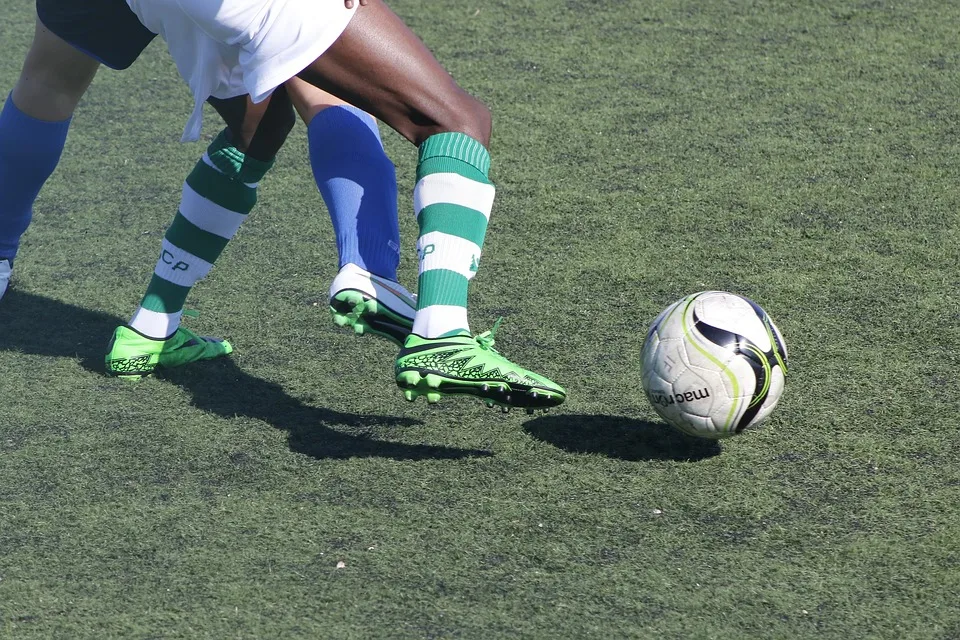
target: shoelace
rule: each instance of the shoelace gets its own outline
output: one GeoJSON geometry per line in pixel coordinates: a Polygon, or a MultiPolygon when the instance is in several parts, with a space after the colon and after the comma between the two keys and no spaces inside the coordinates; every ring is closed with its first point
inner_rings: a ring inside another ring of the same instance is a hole
{"type": "Polygon", "coordinates": [[[495,341],[495,335],[504,317],[500,316],[491,329],[475,336],[475,339],[479,344],[482,349],[488,350],[496,352],[493,348],[495,341]]]}

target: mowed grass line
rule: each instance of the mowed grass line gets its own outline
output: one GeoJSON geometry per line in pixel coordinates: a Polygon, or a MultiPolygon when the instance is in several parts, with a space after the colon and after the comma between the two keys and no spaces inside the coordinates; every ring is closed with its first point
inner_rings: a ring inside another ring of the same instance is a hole
{"type": "MultiPolygon", "coordinates": [[[[203,148],[176,142],[191,102],[160,44],[126,73],[102,72],[78,112],[62,164],[42,194],[17,266],[15,288],[0,308],[0,637],[23,638],[952,638],[960,636],[958,556],[958,274],[958,9],[922,3],[545,2],[466,4],[403,0],[393,3],[461,83],[495,108],[494,175],[499,194],[472,300],[472,323],[478,332],[505,316],[497,342],[505,353],[566,385],[569,403],[547,415],[499,414],[470,401],[407,404],[392,385],[392,347],[339,332],[328,321],[324,297],[336,267],[332,233],[309,173],[302,125],[263,184],[258,209],[187,303],[202,313],[190,327],[232,339],[236,356],[128,385],[101,375],[102,357],[111,329],[128,317],[143,291],[185,175],[203,148]],[[660,424],[639,391],[638,355],[647,323],[672,300],[701,289],[733,290],[761,302],[784,332],[792,359],[786,395],[766,428],[720,444],[688,439],[660,424]]],[[[32,30],[31,3],[0,0],[1,86],[12,86],[32,30]]],[[[395,134],[384,132],[401,183],[402,279],[413,285],[415,224],[409,202],[416,156],[395,134]]],[[[211,114],[204,140],[218,132],[211,114]]]]}

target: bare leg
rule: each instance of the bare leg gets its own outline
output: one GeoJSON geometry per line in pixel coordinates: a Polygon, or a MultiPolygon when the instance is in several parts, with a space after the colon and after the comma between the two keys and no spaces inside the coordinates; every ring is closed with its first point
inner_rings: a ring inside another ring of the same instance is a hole
{"type": "Polygon", "coordinates": [[[488,145],[491,131],[491,117],[488,109],[479,101],[461,89],[420,40],[381,0],[371,0],[368,4],[359,8],[344,33],[321,57],[301,73],[300,77],[380,119],[418,146],[431,135],[448,132],[460,132],[468,135],[484,145],[488,145]]]}
{"type": "Polygon", "coordinates": [[[208,102],[217,110],[226,124],[231,143],[247,155],[260,161],[272,162],[294,125],[295,120],[290,99],[284,87],[279,87],[268,99],[254,104],[247,95],[226,99],[209,98],[208,102]]]}
{"type": "Polygon", "coordinates": [[[34,39],[25,61],[18,81],[13,91],[13,101],[23,113],[40,120],[60,122],[71,117],[75,109],[97,72],[100,63],[79,51],[51,32],[38,19],[34,39]]]}
{"type": "Polygon", "coordinates": [[[316,114],[331,106],[342,106],[348,103],[327,92],[320,89],[299,78],[293,78],[285,83],[285,87],[298,114],[304,123],[308,125],[316,114]]]}
{"type": "Polygon", "coordinates": [[[98,69],[99,63],[76,49],[51,32],[38,19],[33,42],[25,60],[16,86],[0,113],[0,298],[4,294],[14,258],[18,251],[21,238],[31,221],[33,204],[39,192],[58,164],[65,142],[71,116],[98,69]]]}

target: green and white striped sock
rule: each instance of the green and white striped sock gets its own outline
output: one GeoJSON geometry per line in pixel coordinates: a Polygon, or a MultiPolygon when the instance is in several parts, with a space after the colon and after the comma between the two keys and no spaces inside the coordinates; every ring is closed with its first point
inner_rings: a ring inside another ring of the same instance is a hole
{"type": "Polygon", "coordinates": [[[483,144],[463,133],[442,133],[430,137],[421,144],[414,197],[414,205],[420,231],[417,246],[419,260],[418,307],[412,331],[418,335],[429,338],[469,333],[467,314],[467,287],[478,268],[484,239],[495,195],[495,186],[487,179],[491,159],[483,144]]]}
{"type": "Polygon", "coordinates": [[[179,326],[185,300],[192,287],[208,273],[217,258],[255,205],[257,197],[257,185],[272,164],[248,157],[229,142],[225,131],[213,141],[185,181],[179,210],[163,239],[161,254],[143,300],[129,323],[131,327],[147,337],[164,338],[171,336],[179,326]]]}

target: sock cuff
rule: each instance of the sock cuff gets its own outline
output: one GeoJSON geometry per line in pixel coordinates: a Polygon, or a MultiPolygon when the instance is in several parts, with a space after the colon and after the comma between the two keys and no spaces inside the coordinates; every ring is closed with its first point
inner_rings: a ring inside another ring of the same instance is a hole
{"type": "Polygon", "coordinates": [[[448,158],[465,163],[479,171],[484,177],[488,176],[491,162],[489,152],[479,141],[465,134],[457,132],[446,132],[431,136],[422,143],[419,150],[419,163],[422,164],[428,160],[435,158],[448,158]]]}
{"type": "Polygon", "coordinates": [[[1,116],[3,119],[10,118],[18,124],[22,124],[26,126],[43,126],[51,129],[55,128],[62,129],[64,134],[69,127],[73,116],[61,121],[49,121],[36,118],[22,111],[13,100],[12,91],[8,94],[1,116]]]}
{"type": "Polygon", "coordinates": [[[352,105],[335,105],[324,108],[313,117],[308,125],[308,135],[312,138],[319,138],[328,143],[335,143],[339,141],[349,140],[353,141],[357,138],[353,129],[358,124],[365,126],[376,138],[378,142],[382,145],[379,128],[376,119],[366,112],[352,105]]]}
{"type": "Polygon", "coordinates": [[[229,139],[228,130],[224,129],[208,147],[207,154],[214,166],[232,180],[250,184],[254,184],[260,182],[264,176],[274,164],[275,160],[263,161],[250,157],[236,147],[229,139]]]}

